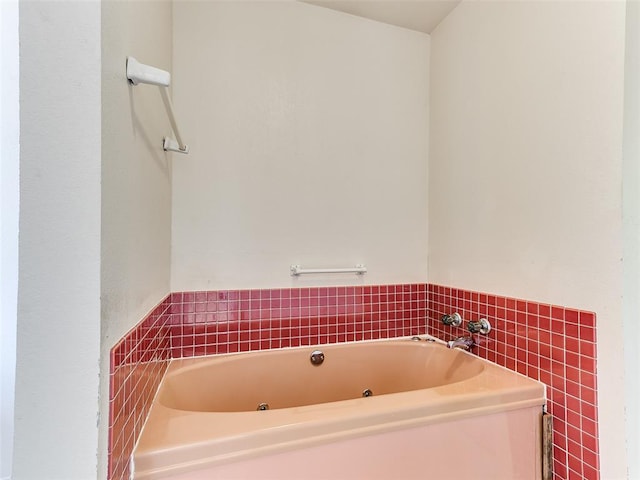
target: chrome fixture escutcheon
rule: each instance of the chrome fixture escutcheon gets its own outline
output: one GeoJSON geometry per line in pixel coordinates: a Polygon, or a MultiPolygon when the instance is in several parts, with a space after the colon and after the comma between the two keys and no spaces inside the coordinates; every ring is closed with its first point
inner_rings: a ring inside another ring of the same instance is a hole
{"type": "Polygon", "coordinates": [[[442,323],[448,326],[452,326],[456,327],[460,326],[462,322],[462,318],[458,312],[454,312],[456,313],[442,315],[441,320],[442,323]]]}
{"type": "Polygon", "coordinates": [[[470,333],[475,333],[488,334],[491,330],[491,326],[488,320],[484,318],[479,319],[481,320],[475,321],[470,321],[467,328],[470,333]]]}
{"type": "Polygon", "coordinates": [[[269,410],[269,406],[268,403],[264,403],[264,402],[259,404],[256,410],[258,411],[262,411],[269,410]]]}
{"type": "Polygon", "coordinates": [[[373,395],[373,391],[369,389],[365,389],[362,394],[362,397],[369,397],[373,395]]]}
{"type": "Polygon", "coordinates": [[[311,353],[310,360],[312,364],[316,366],[321,365],[324,361],[324,354],[321,350],[316,350],[311,353]]]}

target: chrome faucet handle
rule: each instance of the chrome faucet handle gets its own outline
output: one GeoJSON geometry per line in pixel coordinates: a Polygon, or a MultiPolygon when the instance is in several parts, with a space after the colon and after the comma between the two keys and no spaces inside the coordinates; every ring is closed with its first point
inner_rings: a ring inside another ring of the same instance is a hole
{"type": "Polygon", "coordinates": [[[462,318],[459,313],[455,312],[455,313],[447,315],[448,314],[442,315],[441,320],[442,323],[448,326],[452,326],[456,327],[460,326],[462,322],[462,318]]]}
{"type": "Polygon", "coordinates": [[[476,333],[487,334],[491,331],[491,326],[488,320],[484,318],[479,319],[481,320],[476,321],[472,321],[468,322],[467,330],[471,333],[476,333]]]}

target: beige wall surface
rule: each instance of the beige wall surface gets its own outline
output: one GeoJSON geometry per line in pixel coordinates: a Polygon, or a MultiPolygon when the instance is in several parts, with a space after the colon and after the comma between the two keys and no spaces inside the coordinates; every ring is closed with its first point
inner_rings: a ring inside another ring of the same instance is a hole
{"type": "Polygon", "coordinates": [[[174,104],[192,153],[173,161],[173,217],[172,290],[273,287],[311,285],[426,281],[428,90],[429,36],[298,2],[174,2],[174,104]],[[288,272],[291,263],[309,267],[344,267],[365,263],[370,271],[362,278],[355,275],[331,275],[292,279],[288,272]]]}
{"type": "Polygon", "coordinates": [[[172,5],[169,1],[127,2],[106,0],[102,2],[102,213],[101,264],[101,402],[100,457],[99,474],[106,475],[106,453],[109,388],[109,350],[128,330],[136,324],[170,291],[171,201],[171,156],[162,150],[162,137],[172,133],[158,87],[150,85],[130,86],[126,78],[125,62],[128,55],[141,62],[170,71],[172,47],[172,5]]]}
{"type": "MultiPolygon", "coordinates": [[[[626,5],[625,85],[624,124],[623,184],[624,278],[624,356],[625,375],[627,379],[640,379],[640,354],[637,343],[640,338],[640,326],[638,322],[640,315],[640,2],[630,0],[626,5]]],[[[640,478],[640,386],[637,381],[628,381],[624,383],[626,389],[625,406],[627,421],[627,445],[629,478],[640,478]]]]}
{"type": "Polygon", "coordinates": [[[601,467],[603,480],[625,477],[623,381],[622,328],[622,231],[621,190],[625,12],[625,2],[463,2],[432,32],[429,191],[429,278],[431,282],[592,310],[597,313],[601,467]]]}
{"type": "Polygon", "coordinates": [[[101,142],[100,55],[100,4],[95,2],[21,2],[19,6],[20,57],[20,186],[19,257],[13,478],[17,480],[48,479],[85,480],[96,477],[98,388],[100,344],[100,149],[101,142]]]}

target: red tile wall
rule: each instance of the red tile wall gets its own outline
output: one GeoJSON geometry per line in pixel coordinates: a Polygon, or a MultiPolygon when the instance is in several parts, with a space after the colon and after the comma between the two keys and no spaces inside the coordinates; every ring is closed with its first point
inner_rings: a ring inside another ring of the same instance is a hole
{"type": "Polygon", "coordinates": [[[426,333],[426,284],[405,284],[399,285],[334,287],[175,293],[171,295],[171,352],[173,358],[297,346],[385,338],[426,333]]]}
{"type": "Polygon", "coordinates": [[[428,284],[395,285],[186,292],[171,293],[111,350],[109,453],[109,479],[126,480],[129,474],[129,459],[169,360],[175,358],[296,346],[394,337],[429,333],[444,340],[469,333],[462,328],[447,327],[440,323],[441,314],[458,311],[466,321],[486,317],[492,322],[493,330],[488,337],[477,338],[480,346],[475,349],[478,355],[541,381],[547,385],[547,407],[554,417],[554,473],[556,479],[598,479],[597,404],[596,397],[595,314],[588,312],[428,284]]]}
{"type": "Polygon", "coordinates": [[[129,480],[129,459],[147,416],[154,396],[167,367],[170,356],[170,331],[167,325],[170,318],[170,297],[168,296],[157,306],[137,325],[131,330],[110,350],[110,369],[108,463],[108,479],[129,480]]]}
{"type": "Polygon", "coordinates": [[[487,317],[493,328],[487,336],[473,335],[479,345],[473,350],[477,355],[545,383],[547,387],[547,409],[553,416],[553,430],[554,479],[599,479],[596,366],[596,330],[594,313],[518,299],[428,284],[428,321],[430,334],[447,341],[458,336],[469,335],[466,323],[487,317]],[[440,316],[457,312],[464,318],[464,324],[456,328],[443,325],[440,316]]]}

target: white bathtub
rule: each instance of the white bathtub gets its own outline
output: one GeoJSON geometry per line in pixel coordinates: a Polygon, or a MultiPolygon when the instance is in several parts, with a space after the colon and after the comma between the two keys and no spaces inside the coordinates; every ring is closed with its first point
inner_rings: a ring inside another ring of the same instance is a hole
{"type": "Polygon", "coordinates": [[[355,479],[411,479],[541,479],[540,419],[545,399],[544,385],[459,350],[450,350],[438,342],[396,340],[308,347],[173,361],[168,369],[134,453],[135,479],[170,478],[176,480],[223,479],[355,479]],[[312,366],[309,355],[318,348],[326,356],[322,365],[312,366]],[[270,410],[256,411],[260,403],[267,403],[270,410]],[[373,396],[362,397],[367,388],[373,396]]]}

